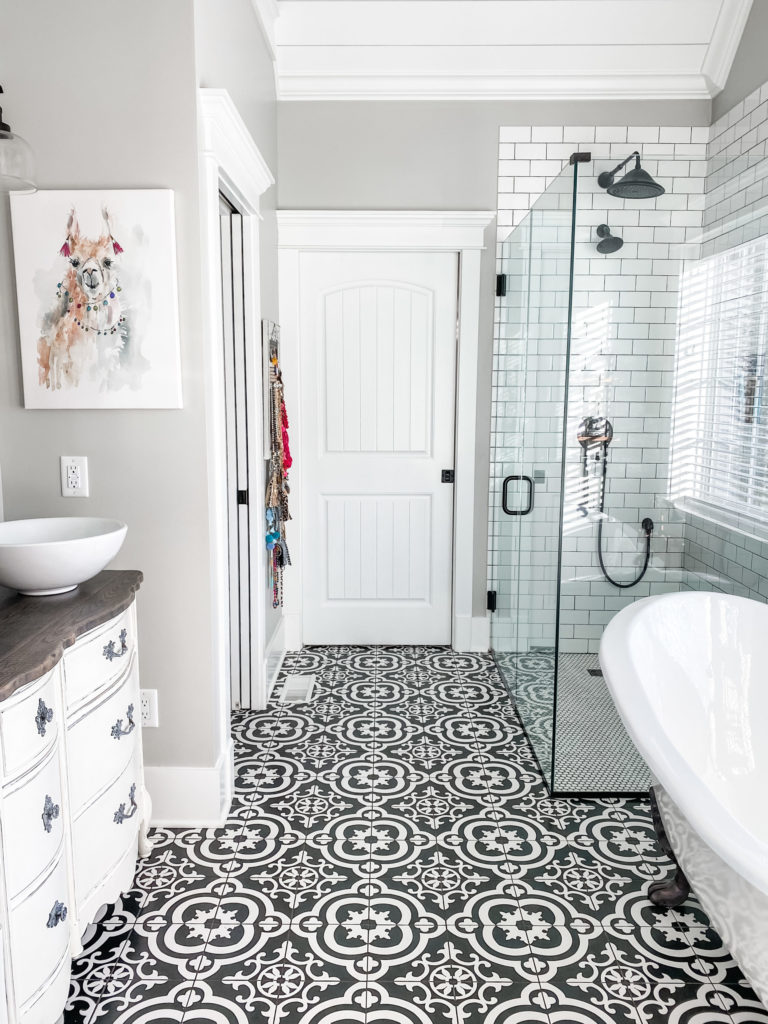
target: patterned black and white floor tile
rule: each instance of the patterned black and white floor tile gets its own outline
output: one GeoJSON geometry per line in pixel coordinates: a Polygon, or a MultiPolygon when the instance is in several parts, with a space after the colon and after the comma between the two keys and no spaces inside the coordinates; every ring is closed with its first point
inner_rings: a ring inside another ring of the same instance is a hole
{"type": "Polygon", "coordinates": [[[645,897],[646,884],[670,871],[654,837],[647,802],[639,800],[549,798],[519,720],[489,656],[455,654],[446,648],[337,648],[309,648],[289,658],[283,672],[311,672],[318,677],[313,701],[302,705],[280,703],[280,683],[266,712],[236,712],[232,726],[236,749],[236,795],[227,821],[218,829],[154,830],[155,850],[139,867],[133,889],[90,928],[75,970],[64,1024],[203,1024],[659,1024],[768,1024],[768,1011],[761,1006],[693,898],[676,911],[659,911],[645,897]]]}

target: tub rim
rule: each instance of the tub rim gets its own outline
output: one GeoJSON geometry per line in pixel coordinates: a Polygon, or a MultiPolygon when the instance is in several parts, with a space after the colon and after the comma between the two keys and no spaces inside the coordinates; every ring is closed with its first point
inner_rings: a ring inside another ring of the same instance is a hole
{"type": "Polygon", "coordinates": [[[758,837],[722,802],[696,773],[690,763],[664,735],[659,714],[645,687],[643,676],[628,655],[625,639],[635,620],[643,617],[649,606],[661,602],[691,605],[706,602],[747,604],[764,608],[768,630],[768,605],[746,598],[709,590],[658,595],[640,599],[617,613],[603,632],[599,650],[599,658],[604,678],[626,730],[647,763],[654,777],[669,795],[701,839],[723,860],[760,891],[768,895],[768,844],[758,837]],[[641,721],[652,721],[658,728],[645,731],[638,728],[641,721]]]}

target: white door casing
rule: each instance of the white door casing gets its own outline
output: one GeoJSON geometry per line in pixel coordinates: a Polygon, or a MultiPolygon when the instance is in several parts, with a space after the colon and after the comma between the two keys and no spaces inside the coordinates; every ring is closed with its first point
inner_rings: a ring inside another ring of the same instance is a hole
{"type": "Polygon", "coordinates": [[[451,643],[452,486],[441,482],[441,469],[453,469],[456,330],[457,255],[449,253],[339,253],[303,254],[300,335],[302,434],[302,497],[300,516],[308,543],[304,547],[303,631],[304,643],[451,643]]]}
{"type": "MultiPolygon", "coordinates": [[[[197,785],[210,794],[208,819],[212,824],[226,816],[231,800],[233,757],[230,735],[229,586],[228,516],[226,493],[226,424],[222,316],[219,195],[223,194],[242,215],[244,266],[244,316],[246,327],[245,359],[251,409],[261,409],[259,250],[260,197],[275,181],[226,89],[199,89],[198,94],[201,235],[203,260],[202,279],[206,361],[205,374],[206,432],[209,493],[212,641],[211,670],[216,683],[216,729],[218,737],[218,762],[197,785]],[[215,784],[208,785],[208,776],[216,776],[215,784]]],[[[251,662],[254,667],[251,706],[263,707],[267,699],[264,658],[265,594],[256,586],[251,603],[251,662]]],[[[249,445],[249,472],[257,503],[263,489],[264,471],[261,459],[261,418],[257,415],[251,427],[253,444],[249,445]]],[[[251,579],[265,579],[266,562],[260,516],[251,516],[251,579]]],[[[178,769],[169,770],[169,788],[175,784],[170,774],[178,769]]]]}
{"type": "MultiPolygon", "coordinates": [[[[454,458],[438,468],[455,467],[456,486],[440,485],[453,493],[453,535],[459,540],[452,545],[452,644],[456,650],[487,650],[487,618],[472,618],[472,591],[473,561],[471,539],[475,525],[474,492],[480,263],[484,231],[495,215],[491,212],[377,211],[278,211],[283,373],[296,398],[289,408],[294,466],[291,475],[292,508],[304,509],[304,443],[307,414],[297,396],[304,393],[303,375],[306,369],[299,355],[302,344],[302,293],[307,274],[305,257],[313,253],[448,253],[459,256],[458,307],[458,345],[454,458]]],[[[297,650],[304,641],[302,596],[305,591],[304,575],[318,536],[318,523],[297,522],[290,536],[293,565],[286,573],[285,603],[286,647],[297,650]]],[[[320,642],[332,642],[326,635],[320,642]]]]}

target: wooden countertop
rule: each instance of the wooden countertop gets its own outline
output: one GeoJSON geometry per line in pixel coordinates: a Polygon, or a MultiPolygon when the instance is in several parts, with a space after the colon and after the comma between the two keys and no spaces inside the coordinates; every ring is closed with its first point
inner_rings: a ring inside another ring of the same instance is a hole
{"type": "Polygon", "coordinates": [[[5,700],[23,685],[38,678],[55,666],[66,648],[74,644],[78,637],[122,612],[131,604],[144,576],[138,570],[105,570],[66,594],[43,597],[26,597],[0,586],[0,701],[5,700]]]}

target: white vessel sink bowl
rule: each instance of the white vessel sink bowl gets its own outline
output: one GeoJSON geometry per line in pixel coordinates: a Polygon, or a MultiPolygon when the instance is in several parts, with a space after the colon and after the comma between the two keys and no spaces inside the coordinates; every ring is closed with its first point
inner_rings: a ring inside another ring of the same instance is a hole
{"type": "Polygon", "coordinates": [[[43,596],[64,593],[96,575],[115,557],[123,543],[127,530],[126,524],[114,519],[87,517],[62,517],[19,520],[0,523],[0,585],[17,590],[26,595],[43,596]]]}

